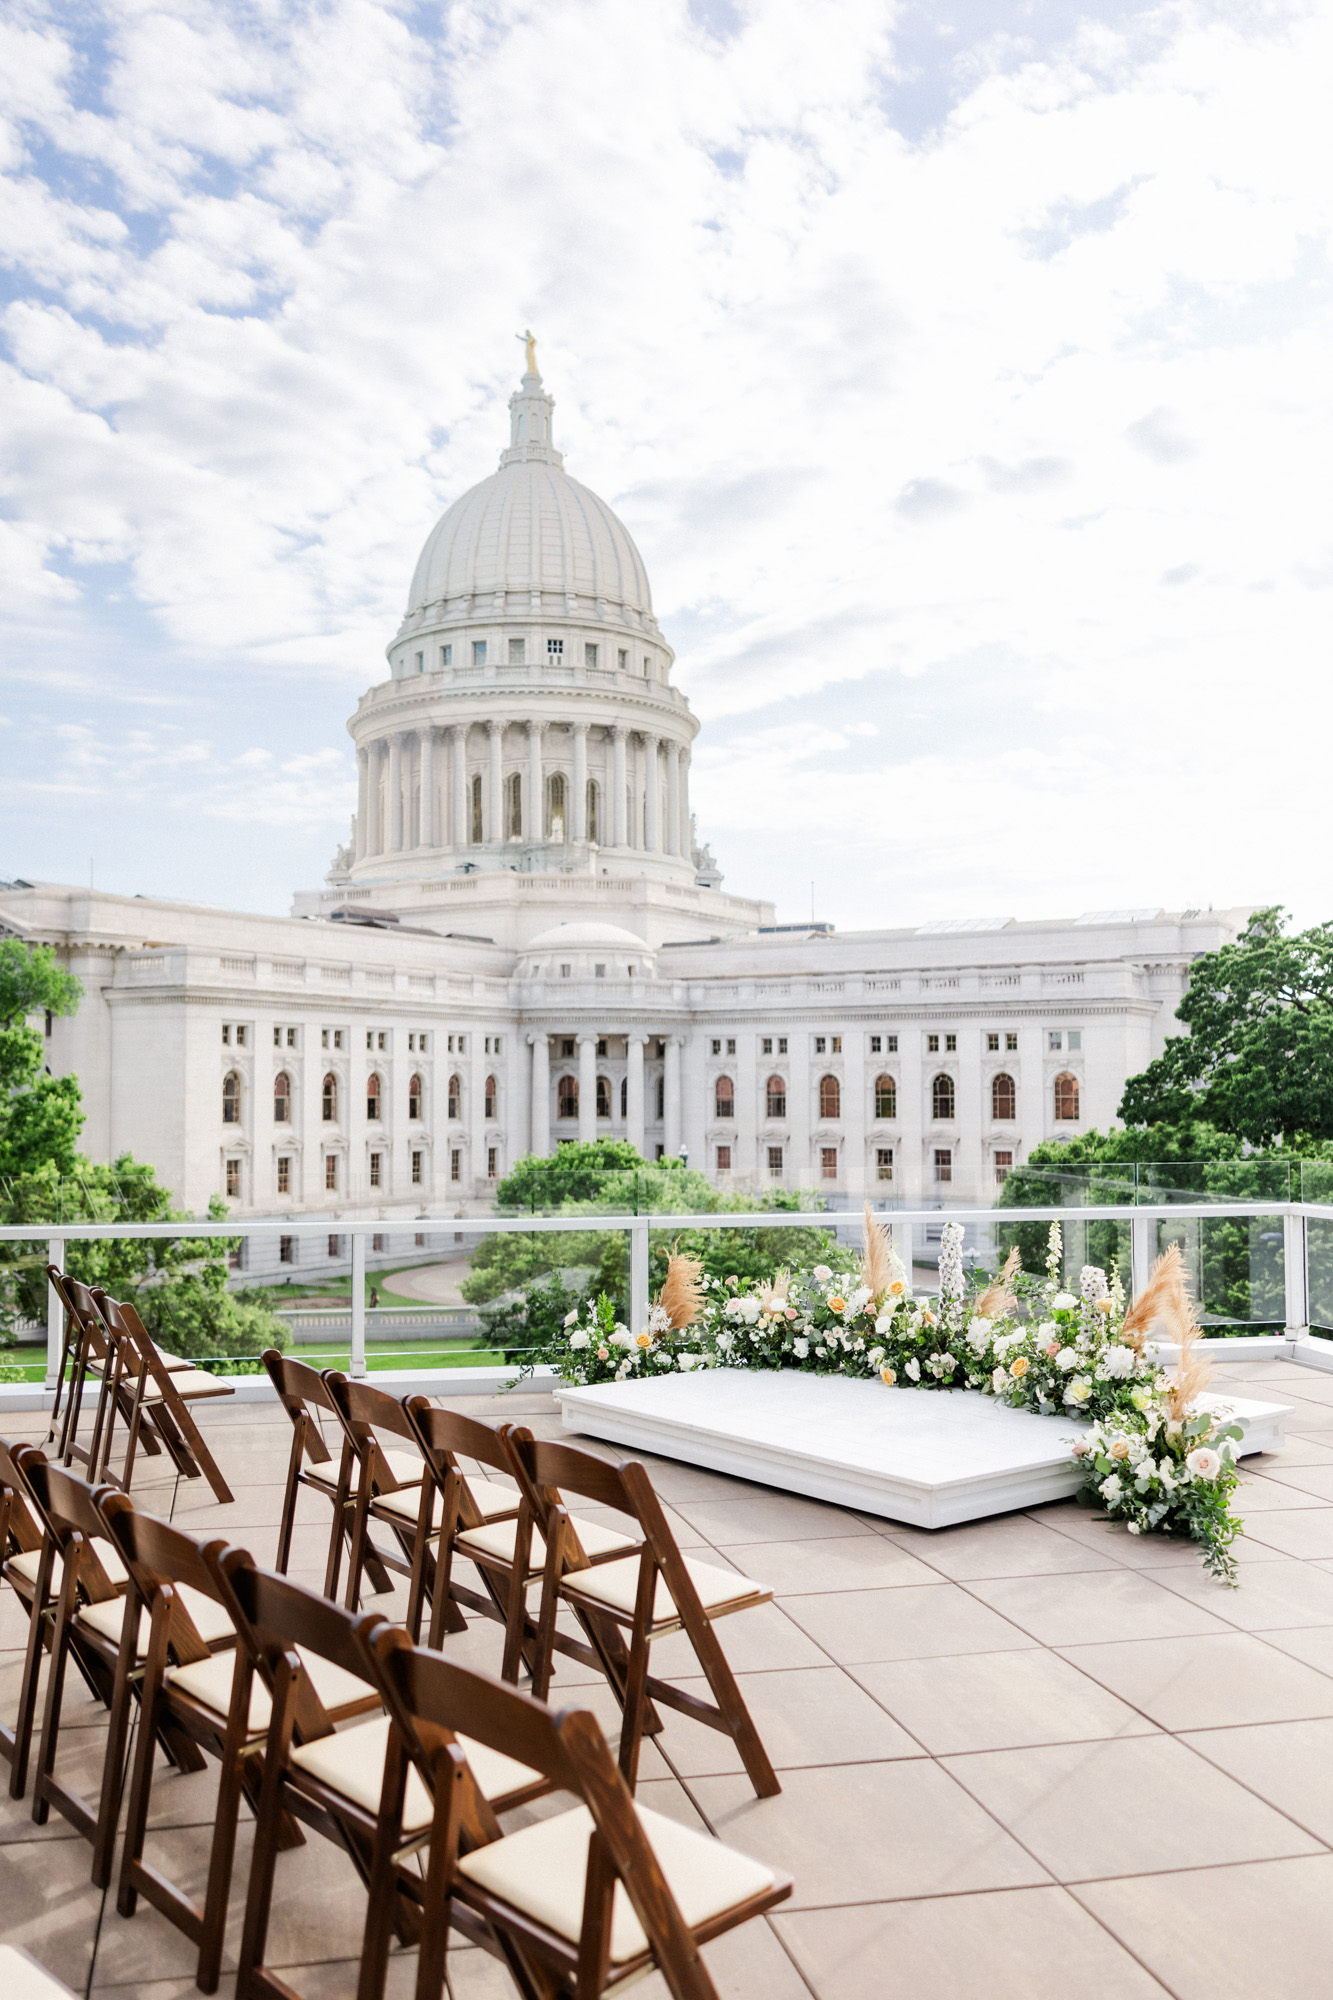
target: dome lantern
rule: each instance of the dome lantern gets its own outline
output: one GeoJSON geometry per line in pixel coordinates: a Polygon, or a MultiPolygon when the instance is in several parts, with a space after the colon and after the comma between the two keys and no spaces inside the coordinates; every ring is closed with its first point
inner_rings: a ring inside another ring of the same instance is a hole
{"type": "Polygon", "coordinates": [[[517,337],[526,343],[526,368],[520,386],[510,398],[511,432],[510,447],[500,454],[500,468],[519,463],[542,463],[563,467],[563,456],[553,445],[552,416],[555,401],[544,389],[536,364],[535,338],[529,331],[517,337]]]}

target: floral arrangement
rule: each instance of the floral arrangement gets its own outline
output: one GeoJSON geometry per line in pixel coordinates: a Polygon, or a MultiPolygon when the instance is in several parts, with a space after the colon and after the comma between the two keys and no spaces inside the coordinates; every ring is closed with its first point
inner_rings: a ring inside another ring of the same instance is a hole
{"type": "Polygon", "coordinates": [[[548,1362],[570,1383],[587,1386],[670,1371],[685,1371],[710,1359],[686,1338],[698,1318],[704,1298],[704,1283],[700,1261],[672,1253],[659,1299],[652,1304],[645,1329],[637,1335],[617,1319],[613,1303],[604,1293],[589,1298],[565,1316],[561,1337],[533,1359],[548,1362]]]}

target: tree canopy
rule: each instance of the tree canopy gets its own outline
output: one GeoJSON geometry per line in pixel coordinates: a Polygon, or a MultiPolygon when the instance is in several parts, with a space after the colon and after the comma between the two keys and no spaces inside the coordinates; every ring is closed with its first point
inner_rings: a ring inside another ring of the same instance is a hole
{"type": "Polygon", "coordinates": [[[1255,1148],[1283,1144],[1292,1151],[1333,1140],[1333,925],[1325,924],[1291,935],[1280,905],[1259,910],[1236,941],[1199,957],[1191,967],[1190,985],[1176,1012],[1191,1032],[1171,1039],[1159,1057],[1127,1084],[1118,1113],[1130,1127],[1207,1125],[1255,1148]]]}
{"type": "Polygon", "coordinates": [[[82,994],[80,982],[62,969],[49,946],[31,947],[16,938],[0,939],[0,1178],[52,1168],[64,1175],[74,1170],[75,1148],[84,1120],[78,1083],[73,1077],[56,1078],[46,1074],[44,1036],[26,1025],[28,1016],[42,1009],[61,1016],[75,1012],[82,994]]]}

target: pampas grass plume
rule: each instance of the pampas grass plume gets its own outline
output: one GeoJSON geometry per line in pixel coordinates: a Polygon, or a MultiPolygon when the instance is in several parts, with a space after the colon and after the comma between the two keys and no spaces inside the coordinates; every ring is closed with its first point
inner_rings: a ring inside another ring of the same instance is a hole
{"type": "Polygon", "coordinates": [[[693,1324],[700,1312],[703,1301],[703,1264],[701,1259],[678,1253],[674,1247],[668,1259],[667,1274],[657,1302],[667,1313],[674,1329],[683,1330],[693,1324]]]}
{"type": "Polygon", "coordinates": [[[874,1218],[868,1200],[864,1204],[863,1226],[864,1238],[860,1276],[862,1283],[876,1301],[883,1299],[893,1281],[893,1255],[888,1228],[874,1218]]]}
{"type": "Polygon", "coordinates": [[[980,1316],[990,1318],[997,1317],[1013,1309],[1016,1303],[1016,1296],[1012,1288],[1012,1281],[1021,1264],[1021,1252],[1015,1245],[1010,1251],[997,1280],[987,1287],[977,1300],[975,1311],[980,1316]]]}

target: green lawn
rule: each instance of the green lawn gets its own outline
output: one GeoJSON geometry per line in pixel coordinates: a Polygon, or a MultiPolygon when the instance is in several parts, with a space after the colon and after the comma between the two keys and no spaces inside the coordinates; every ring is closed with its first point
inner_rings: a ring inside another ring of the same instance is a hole
{"type": "MultiPolygon", "coordinates": [[[[318,1285],[296,1283],[266,1289],[277,1309],[295,1308],[302,1304],[338,1306],[349,1306],[351,1299],[351,1278],[346,1276],[318,1285]]],[[[430,1302],[408,1297],[393,1290],[392,1281],[397,1273],[367,1273],[365,1283],[366,1301],[368,1305],[372,1288],[378,1291],[379,1307],[420,1312],[432,1310],[430,1302]]]]}
{"type": "MultiPolygon", "coordinates": [[[[415,1368],[498,1367],[506,1365],[502,1351],[450,1343],[411,1338],[391,1343],[367,1342],[367,1367],[369,1372],[415,1368]]],[[[17,1368],[19,1381],[41,1384],[46,1376],[45,1347],[34,1344],[25,1344],[0,1352],[0,1362],[7,1368],[17,1368]]],[[[350,1368],[350,1346],[333,1343],[291,1348],[293,1356],[317,1368],[350,1368]]],[[[256,1363],[251,1359],[248,1372],[254,1372],[256,1363]]]]}

